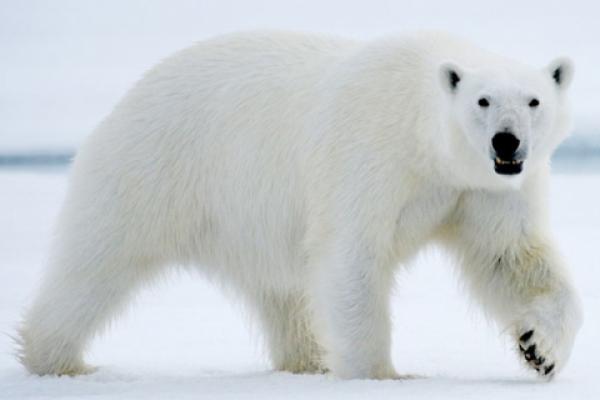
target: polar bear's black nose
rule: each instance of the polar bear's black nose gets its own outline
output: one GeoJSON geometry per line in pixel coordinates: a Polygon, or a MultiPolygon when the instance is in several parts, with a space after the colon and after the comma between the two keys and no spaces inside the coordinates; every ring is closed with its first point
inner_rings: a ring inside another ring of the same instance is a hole
{"type": "Polygon", "coordinates": [[[492,139],[492,144],[495,151],[498,157],[505,160],[509,160],[514,158],[514,155],[520,143],[519,139],[511,133],[507,132],[501,132],[494,135],[492,139]]]}

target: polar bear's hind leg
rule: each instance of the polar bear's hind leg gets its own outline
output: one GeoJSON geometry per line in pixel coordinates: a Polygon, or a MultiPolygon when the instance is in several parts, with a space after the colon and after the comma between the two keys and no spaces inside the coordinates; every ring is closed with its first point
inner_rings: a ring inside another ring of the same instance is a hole
{"type": "Polygon", "coordinates": [[[78,224],[70,219],[71,214],[62,218],[62,225],[67,224],[70,229],[63,229],[64,234],[59,236],[55,246],[54,256],[44,277],[38,295],[26,314],[19,331],[19,359],[30,372],[41,375],[76,375],[93,371],[83,362],[83,355],[91,339],[108,325],[126,305],[134,289],[155,276],[158,270],[150,257],[139,251],[145,246],[139,246],[117,235],[109,235],[101,229],[102,219],[91,219],[84,224],[78,224]]]}

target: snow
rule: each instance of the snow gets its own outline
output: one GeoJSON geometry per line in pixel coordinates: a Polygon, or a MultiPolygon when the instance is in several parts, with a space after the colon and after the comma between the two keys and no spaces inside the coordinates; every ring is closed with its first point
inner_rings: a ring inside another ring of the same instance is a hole
{"type": "Polygon", "coordinates": [[[260,341],[234,302],[198,276],[175,272],[158,285],[145,289],[130,309],[108,332],[93,343],[87,360],[101,368],[95,374],[79,377],[40,377],[28,375],[12,356],[14,348],[8,335],[12,334],[23,309],[30,300],[42,270],[54,219],[66,189],[66,175],[62,172],[0,171],[0,331],[6,335],[0,335],[0,399],[47,398],[69,397],[102,399],[203,398],[217,399],[272,398],[350,399],[354,398],[445,399],[506,399],[600,398],[600,384],[596,375],[600,369],[600,297],[598,289],[600,254],[598,250],[600,226],[600,175],[554,175],[552,183],[552,220],[561,248],[572,267],[576,284],[583,297],[586,318],[569,365],[552,383],[543,383],[521,367],[512,349],[513,344],[482,318],[477,308],[462,291],[444,255],[432,249],[399,274],[394,300],[393,360],[400,373],[421,375],[420,379],[393,381],[343,381],[324,375],[296,375],[272,372],[260,348],[260,341]]]}
{"type": "Polygon", "coordinates": [[[20,0],[0,2],[0,122],[0,152],[74,148],[98,123],[145,70],[173,52],[198,40],[226,32],[263,28],[324,32],[366,39],[385,34],[422,29],[441,29],[462,35],[485,47],[541,67],[560,54],[574,58],[577,70],[572,90],[577,133],[600,132],[597,106],[600,102],[600,75],[597,67],[600,62],[599,25],[600,2],[586,0],[507,0],[492,2],[422,0],[418,1],[360,0],[252,0],[204,0],[140,1],[20,0]]]}

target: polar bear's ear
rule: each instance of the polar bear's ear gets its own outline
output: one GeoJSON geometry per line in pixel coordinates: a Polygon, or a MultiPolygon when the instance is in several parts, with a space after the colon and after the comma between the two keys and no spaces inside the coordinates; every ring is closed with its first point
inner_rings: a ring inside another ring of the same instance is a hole
{"type": "Polygon", "coordinates": [[[463,70],[453,62],[445,62],[440,65],[439,70],[439,76],[442,87],[447,92],[452,94],[456,92],[458,88],[463,77],[463,70]]]}
{"type": "Polygon", "coordinates": [[[553,81],[560,89],[564,89],[568,88],[572,80],[574,72],[574,66],[572,61],[568,58],[564,57],[560,57],[550,63],[545,69],[547,74],[549,74],[553,81]]]}

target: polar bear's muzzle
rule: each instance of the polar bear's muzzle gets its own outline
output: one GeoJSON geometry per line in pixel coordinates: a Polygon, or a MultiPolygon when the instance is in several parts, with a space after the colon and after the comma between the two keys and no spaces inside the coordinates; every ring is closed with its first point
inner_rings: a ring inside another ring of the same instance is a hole
{"type": "Polygon", "coordinates": [[[518,149],[520,144],[520,140],[515,135],[507,131],[496,133],[492,139],[492,145],[495,155],[493,156],[494,162],[494,168],[496,173],[504,175],[510,175],[519,174],[523,168],[524,158],[519,155],[518,149]]]}

